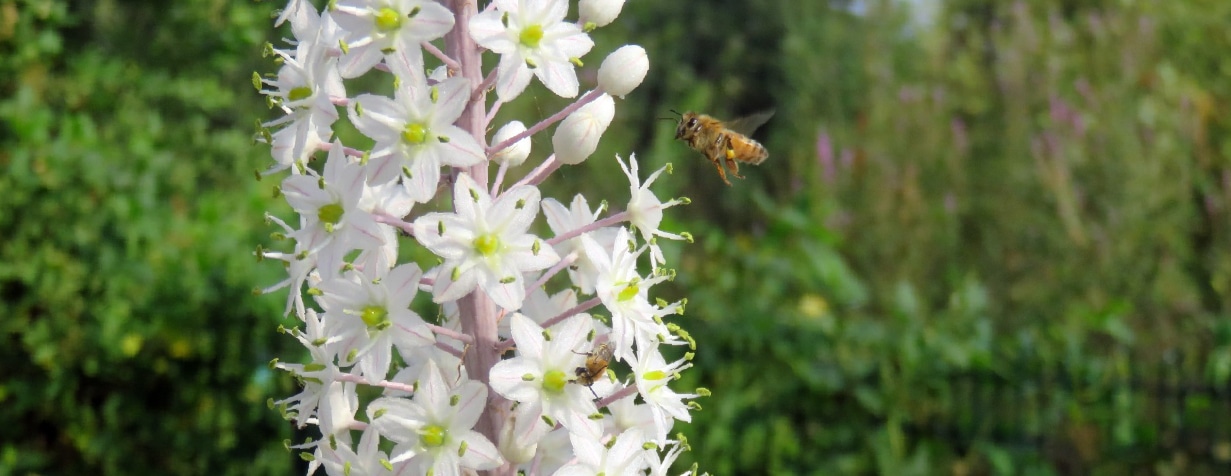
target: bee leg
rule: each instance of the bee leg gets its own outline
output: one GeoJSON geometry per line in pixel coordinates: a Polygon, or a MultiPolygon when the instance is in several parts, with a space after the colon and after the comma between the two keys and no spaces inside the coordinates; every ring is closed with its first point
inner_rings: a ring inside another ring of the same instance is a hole
{"type": "Polygon", "coordinates": [[[716,160],[712,162],[715,165],[720,177],[726,185],[730,186],[731,182],[727,179],[726,172],[724,168],[722,163],[716,160]]]}
{"type": "Polygon", "coordinates": [[[727,167],[730,171],[733,176],[737,178],[745,178],[738,173],[739,168],[738,163],[734,159],[734,153],[733,149],[727,148],[725,156],[726,157],[725,162],[727,167]]]}
{"type": "Polygon", "coordinates": [[[590,386],[588,387],[594,396],[594,401],[596,401],[600,400],[599,396],[597,394],[593,389],[592,386],[590,386]]]}

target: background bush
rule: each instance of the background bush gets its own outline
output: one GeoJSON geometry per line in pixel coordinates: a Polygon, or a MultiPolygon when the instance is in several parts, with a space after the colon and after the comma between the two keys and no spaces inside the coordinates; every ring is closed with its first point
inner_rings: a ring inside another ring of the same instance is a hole
{"type": "MultiPolygon", "coordinates": [[[[676,172],[661,180],[661,196],[689,196],[694,203],[669,215],[666,228],[693,232],[697,244],[667,247],[680,273],[663,297],[691,299],[682,323],[700,341],[695,370],[680,384],[714,390],[685,432],[693,444],[685,459],[720,474],[1220,474],[1231,471],[1231,299],[1231,118],[1230,3],[1219,1],[954,0],[943,2],[743,0],[714,2],[628,2],[622,21],[595,33],[597,55],[630,41],[646,46],[654,63],[647,82],[625,100],[604,144],[586,166],[563,169],[547,194],[564,200],[585,186],[619,205],[626,195],[610,156],[634,152],[651,167],[671,161],[676,172]],[[772,159],[726,188],[705,161],[673,139],[668,110],[698,110],[729,118],[769,108],[778,113],[761,134],[772,159]]],[[[263,402],[287,395],[293,383],[264,365],[292,348],[274,332],[281,321],[282,295],[253,297],[250,289],[280,280],[278,266],[253,260],[250,253],[273,230],[261,221],[273,183],[253,181],[251,170],[265,167],[265,150],[251,145],[252,122],[269,117],[247,78],[273,66],[259,56],[276,4],[201,0],[179,2],[12,0],[0,3],[0,229],[0,337],[0,474],[288,474],[296,469],[280,443],[291,431],[263,402]]],[[[504,109],[501,118],[545,116],[564,103],[540,89],[528,103],[504,109]]]]}

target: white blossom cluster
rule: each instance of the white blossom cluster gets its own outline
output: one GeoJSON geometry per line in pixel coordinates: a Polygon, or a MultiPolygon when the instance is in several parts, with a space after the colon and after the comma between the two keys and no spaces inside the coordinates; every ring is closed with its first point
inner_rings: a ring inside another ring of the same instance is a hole
{"type": "Polygon", "coordinates": [[[415,474],[584,475],[664,474],[688,443],[668,435],[676,420],[689,421],[695,398],[708,392],[682,393],[670,388],[693,355],[669,363],[659,350],[666,346],[696,346],[687,333],[663,318],[683,312],[683,303],[650,298],[651,287],[672,277],[656,239],[692,239],[658,229],[665,210],[687,199],[660,200],[649,188],[666,167],[642,180],[635,155],[619,162],[630,183],[627,207],[615,213],[579,194],[565,204],[542,196],[538,185],[560,167],[587,161],[614,116],[615,102],[640,85],[650,67],[644,48],[629,44],[609,54],[598,69],[598,84],[569,106],[529,127],[520,121],[491,124],[502,104],[516,100],[535,78],[556,95],[575,99],[581,88],[576,71],[594,45],[587,32],[616,20],[624,0],[579,0],[577,20],[570,21],[568,0],[494,0],[480,8],[473,0],[335,0],[321,11],[308,0],[290,0],[274,24],[288,23],[293,36],[284,48],[268,47],[281,67],[275,75],[255,76],[256,86],[283,115],[260,126],[276,164],[261,175],[288,174],[278,188],[299,217],[285,220],[270,215],[289,251],[259,250],[260,257],[283,261],[289,277],[262,292],[290,288],[286,308],[303,324],[287,331],[308,350],[306,363],[273,363],[298,378],[303,391],[273,404],[300,427],[316,427],[320,437],[292,446],[310,461],[309,475],[323,469],[329,475],[415,474]],[[586,380],[601,362],[591,355],[603,344],[612,350],[612,367],[633,370],[625,381],[611,371],[586,380]],[[348,80],[362,76],[394,85],[392,95],[348,91],[348,80]],[[346,147],[333,133],[341,120],[369,139],[367,148],[346,147]],[[398,258],[404,247],[420,247],[438,258],[428,270],[398,258]],[[552,128],[552,152],[532,155],[530,136],[552,128]],[[528,161],[538,165],[506,188],[506,173],[528,161]],[[416,313],[430,299],[440,311],[426,318],[416,313]],[[499,57],[498,64],[483,72],[483,52],[499,57]]]}

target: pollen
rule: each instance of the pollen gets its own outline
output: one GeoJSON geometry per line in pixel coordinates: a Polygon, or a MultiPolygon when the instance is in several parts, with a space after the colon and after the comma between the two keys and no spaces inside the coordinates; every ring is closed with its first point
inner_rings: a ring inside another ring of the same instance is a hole
{"type": "Polygon", "coordinates": [[[424,143],[429,135],[428,132],[428,128],[419,123],[411,123],[406,125],[402,133],[402,138],[404,142],[413,145],[419,145],[424,143]]]}
{"type": "Polygon", "coordinates": [[[396,10],[386,7],[380,9],[376,14],[374,19],[377,29],[382,32],[387,33],[395,31],[400,29],[402,25],[402,16],[396,10]]]}
{"type": "Polygon", "coordinates": [[[439,425],[426,425],[420,432],[420,441],[423,446],[429,448],[433,448],[441,446],[444,444],[447,438],[447,430],[439,425]]]}
{"type": "Polygon", "coordinates": [[[494,234],[484,234],[474,239],[473,244],[474,249],[480,254],[484,256],[490,256],[496,253],[501,247],[501,243],[499,237],[494,234]]]}
{"type": "Polygon", "coordinates": [[[376,327],[387,321],[388,312],[386,308],[381,306],[365,306],[361,312],[360,316],[364,323],[369,327],[376,327]]]}
{"type": "Polygon", "coordinates": [[[536,24],[527,27],[522,30],[519,35],[519,42],[528,48],[537,49],[544,36],[543,26],[536,24]]]}
{"type": "Polygon", "coordinates": [[[568,381],[568,377],[563,371],[557,370],[552,370],[545,373],[543,381],[542,388],[552,393],[561,393],[568,381]]]}
{"type": "Polygon", "coordinates": [[[334,203],[323,206],[318,209],[318,219],[323,223],[334,225],[339,223],[344,213],[343,207],[340,204],[334,203]]]}
{"type": "Polygon", "coordinates": [[[624,289],[620,291],[617,297],[617,300],[622,302],[632,299],[638,295],[639,291],[639,287],[636,283],[632,283],[625,287],[624,289]]]}

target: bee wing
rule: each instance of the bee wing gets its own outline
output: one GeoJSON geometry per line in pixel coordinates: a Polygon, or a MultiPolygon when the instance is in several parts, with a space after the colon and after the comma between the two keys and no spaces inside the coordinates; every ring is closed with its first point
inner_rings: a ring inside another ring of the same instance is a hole
{"type": "Polygon", "coordinates": [[[593,353],[596,358],[602,361],[610,361],[614,354],[614,350],[613,346],[608,343],[604,343],[596,348],[593,353]]]}
{"type": "Polygon", "coordinates": [[[775,110],[771,109],[765,111],[739,118],[725,123],[725,126],[730,130],[747,136],[751,136],[753,132],[767,122],[774,114],[775,110]]]}

